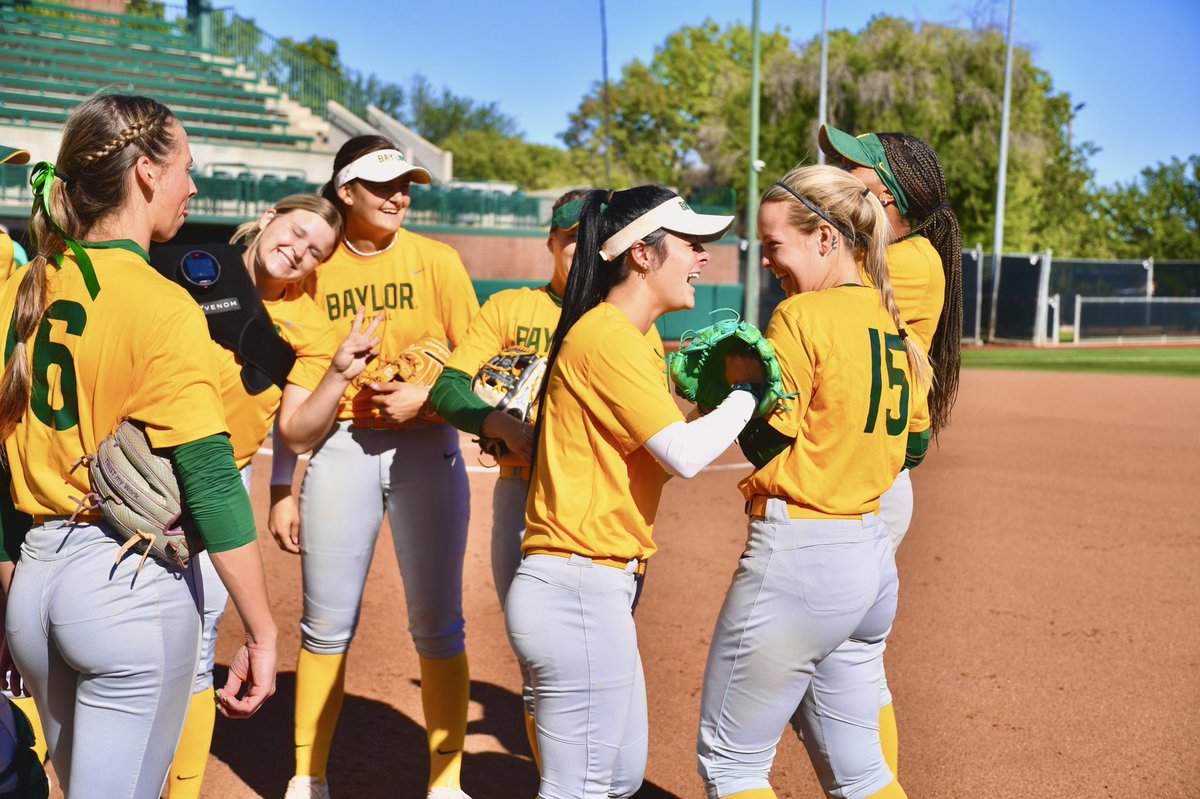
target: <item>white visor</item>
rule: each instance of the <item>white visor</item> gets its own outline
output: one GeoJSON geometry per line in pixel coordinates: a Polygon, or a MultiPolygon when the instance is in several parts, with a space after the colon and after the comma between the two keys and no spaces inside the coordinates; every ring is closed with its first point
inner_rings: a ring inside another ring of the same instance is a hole
{"type": "Polygon", "coordinates": [[[361,179],[369,182],[382,183],[387,182],[406,174],[411,175],[412,182],[420,184],[431,184],[431,175],[427,170],[408,161],[402,153],[393,149],[387,149],[372,152],[362,156],[341,169],[335,177],[335,188],[339,188],[354,179],[361,179]]]}
{"type": "Polygon", "coordinates": [[[661,228],[680,235],[694,237],[705,243],[722,237],[736,220],[734,216],[699,214],[691,210],[682,198],[675,196],[665,201],[636,219],[605,241],[601,247],[599,255],[602,260],[610,262],[615,260],[637,241],[661,228]]]}

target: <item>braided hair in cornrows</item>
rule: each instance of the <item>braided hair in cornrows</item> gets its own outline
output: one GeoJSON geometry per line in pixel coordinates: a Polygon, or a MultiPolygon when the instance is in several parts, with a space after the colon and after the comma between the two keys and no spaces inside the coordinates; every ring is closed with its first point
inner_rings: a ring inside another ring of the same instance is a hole
{"type": "Polygon", "coordinates": [[[908,216],[916,222],[911,232],[924,235],[939,254],[945,275],[944,303],[930,350],[930,358],[934,366],[935,379],[929,397],[932,432],[935,436],[948,425],[958,389],[961,358],[960,349],[963,319],[962,272],[962,235],[959,221],[950,206],[943,167],[937,155],[927,143],[915,136],[899,133],[878,133],[879,138],[891,168],[909,201],[908,216]]]}

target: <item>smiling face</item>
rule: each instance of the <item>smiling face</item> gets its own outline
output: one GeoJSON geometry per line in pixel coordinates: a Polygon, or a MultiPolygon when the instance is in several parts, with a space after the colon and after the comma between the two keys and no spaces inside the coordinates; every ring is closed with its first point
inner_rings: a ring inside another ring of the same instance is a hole
{"type": "Polygon", "coordinates": [[[823,224],[810,233],[805,233],[794,227],[790,220],[791,208],[786,200],[764,203],[760,208],[758,218],[758,230],[762,248],[762,266],[773,273],[788,296],[825,287],[830,273],[830,259],[822,258],[823,224]]]}
{"type": "MultiPolygon", "coordinates": [[[[645,279],[648,286],[654,293],[658,302],[667,312],[693,308],[695,304],[695,290],[691,283],[699,278],[710,257],[698,239],[667,232],[663,242],[665,254],[660,264],[650,264],[645,279]]],[[[641,243],[636,243],[633,248],[642,247],[647,254],[651,251],[641,243]]],[[[641,258],[635,258],[635,264],[640,264],[641,258]]],[[[635,274],[628,279],[641,279],[635,274]]]]}
{"type": "Polygon", "coordinates": [[[338,242],[333,228],[318,214],[302,209],[278,213],[273,209],[264,213],[259,223],[261,231],[256,243],[254,256],[255,268],[276,281],[287,283],[297,282],[309,274],[333,252],[338,242]]]}
{"type": "Polygon", "coordinates": [[[347,224],[351,234],[363,233],[368,235],[394,233],[399,229],[411,204],[412,174],[406,174],[386,182],[370,182],[359,179],[353,180],[336,190],[347,210],[347,224]]]}
{"type": "Polygon", "coordinates": [[[191,176],[192,158],[187,134],[177,120],[172,119],[170,123],[172,146],[170,153],[163,164],[149,166],[149,172],[154,175],[151,208],[152,217],[151,240],[155,242],[164,242],[170,240],[184,223],[188,215],[187,205],[190,199],[198,193],[191,176]]]}

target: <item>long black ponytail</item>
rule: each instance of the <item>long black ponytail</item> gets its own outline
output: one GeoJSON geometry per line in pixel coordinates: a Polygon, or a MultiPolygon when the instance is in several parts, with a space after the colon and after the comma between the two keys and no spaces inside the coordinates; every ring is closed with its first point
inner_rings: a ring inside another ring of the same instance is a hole
{"type": "MultiPolygon", "coordinates": [[[[566,336],[580,318],[603,301],[613,289],[629,278],[628,250],[612,261],[601,260],[600,249],[604,242],[639,217],[675,196],[671,190],[655,185],[645,185],[621,191],[598,189],[587,192],[581,212],[574,256],[564,295],[560,318],[553,337],[544,378],[539,391],[537,408],[543,408],[554,367],[566,336]]],[[[640,239],[660,262],[666,255],[666,231],[659,229],[640,239]]],[[[539,412],[535,428],[535,461],[536,457],[536,442],[540,440],[544,415],[539,412]]]]}

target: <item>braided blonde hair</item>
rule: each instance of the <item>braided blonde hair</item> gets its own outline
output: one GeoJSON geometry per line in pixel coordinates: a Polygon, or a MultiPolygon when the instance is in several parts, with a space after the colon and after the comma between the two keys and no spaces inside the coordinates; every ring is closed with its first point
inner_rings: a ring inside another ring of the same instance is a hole
{"type": "MultiPolygon", "coordinates": [[[[160,166],[168,161],[174,142],[171,127],[174,116],[166,106],[146,96],[106,94],[93,96],[72,111],[66,122],[55,168],[57,175],[50,189],[50,204],[54,220],[72,238],[83,241],[98,223],[122,210],[130,191],[129,172],[143,154],[160,166]]],[[[24,270],[18,292],[13,331],[16,343],[0,381],[0,442],[10,435],[29,404],[31,381],[27,352],[28,342],[41,324],[47,303],[46,269],[49,262],[67,251],[67,243],[52,223],[46,209],[36,203],[29,225],[39,249],[24,270]]]]}
{"type": "MultiPolygon", "coordinates": [[[[831,166],[815,166],[796,167],[779,181],[820,208],[848,240],[844,243],[863,259],[866,272],[879,292],[882,305],[892,318],[903,341],[911,374],[915,382],[928,386],[933,379],[931,364],[920,346],[906,331],[894,295],[887,268],[886,251],[888,245],[889,229],[884,209],[877,197],[870,193],[862,182],[844,170],[831,166]]],[[[786,187],[775,185],[765,192],[761,203],[789,201],[789,222],[796,229],[807,234],[816,230],[822,219],[806,205],[794,200],[786,187]]]]}

